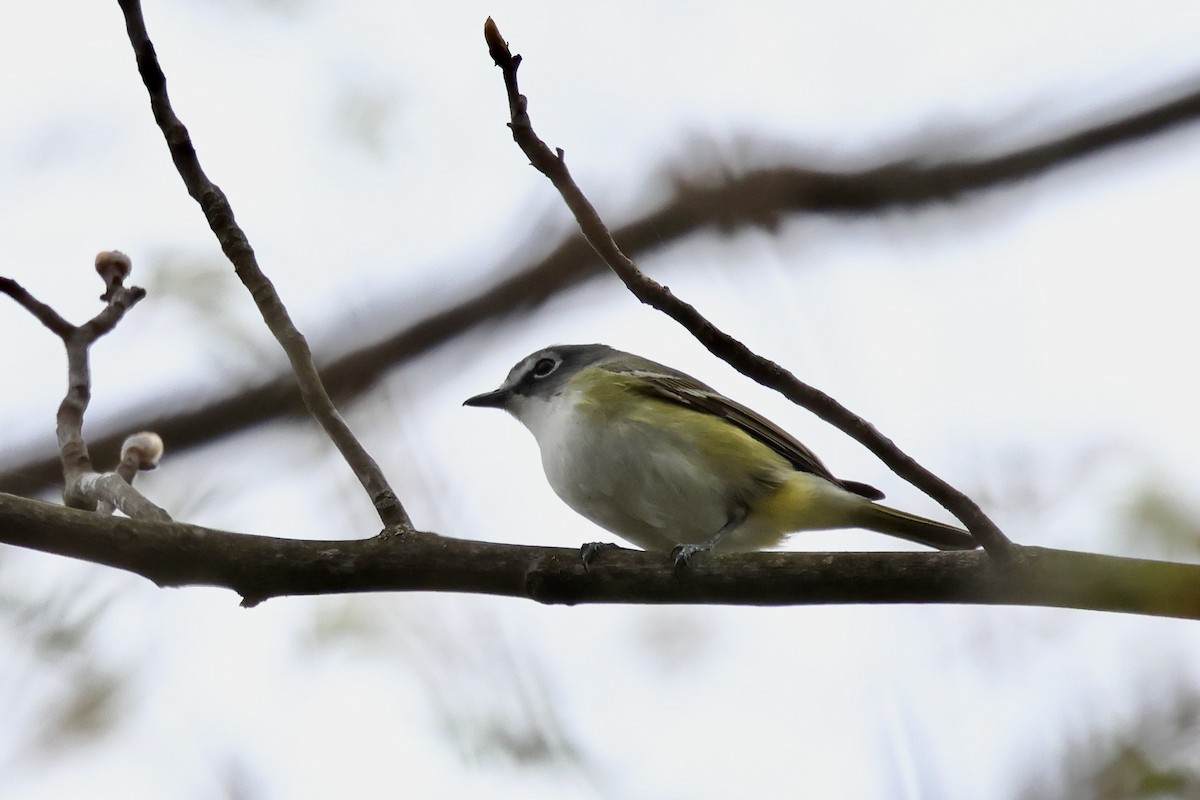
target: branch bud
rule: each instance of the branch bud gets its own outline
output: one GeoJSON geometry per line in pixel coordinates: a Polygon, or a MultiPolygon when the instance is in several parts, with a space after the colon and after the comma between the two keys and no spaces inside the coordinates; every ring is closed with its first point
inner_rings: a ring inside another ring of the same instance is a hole
{"type": "Polygon", "coordinates": [[[131,261],[129,257],[120,251],[103,251],[97,254],[95,260],[95,269],[104,281],[106,286],[105,294],[100,299],[106,301],[111,299],[115,290],[121,287],[124,281],[129,275],[131,271],[131,261]]]}
{"type": "Polygon", "coordinates": [[[155,433],[147,431],[132,435],[123,442],[121,450],[121,461],[135,465],[140,470],[150,470],[156,467],[164,452],[164,445],[160,436],[155,433]]]}

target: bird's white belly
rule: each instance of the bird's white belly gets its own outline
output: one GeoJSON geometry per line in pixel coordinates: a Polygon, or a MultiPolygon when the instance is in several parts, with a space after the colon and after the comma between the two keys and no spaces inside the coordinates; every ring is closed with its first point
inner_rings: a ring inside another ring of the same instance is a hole
{"type": "Polygon", "coordinates": [[[577,512],[633,544],[648,550],[668,550],[680,543],[704,543],[725,525],[735,503],[723,483],[703,467],[697,453],[670,432],[622,419],[601,421],[573,411],[569,405],[547,404],[535,430],[548,482],[561,499],[577,512]]]}

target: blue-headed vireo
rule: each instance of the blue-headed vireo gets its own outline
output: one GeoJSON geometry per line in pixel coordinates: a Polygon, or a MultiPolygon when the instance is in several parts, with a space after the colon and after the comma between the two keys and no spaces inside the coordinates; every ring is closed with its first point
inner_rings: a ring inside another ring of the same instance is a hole
{"type": "Polygon", "coordinates": [[[598,344],[552,346],[520,360],[497,390],[469,398],[464,405],[504,408],[534,433],[549,484],[566,504],[601,527],[646,550],[674,552],[678,564],[701,550],[748,551],[779,545],[789,533],[804,530],[860,527],[944,550],[974,549],[977,542],[962,529],[879,505],[884,493],[868,485],[836,478],[810,450],[770,421],[687,375],[641,357],[598,344]]]}

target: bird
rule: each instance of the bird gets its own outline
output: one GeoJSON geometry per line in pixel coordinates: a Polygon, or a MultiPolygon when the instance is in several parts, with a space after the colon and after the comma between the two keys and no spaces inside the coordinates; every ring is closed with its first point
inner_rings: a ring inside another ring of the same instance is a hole
{"type": "MultiPolygon", "coordinates": [[[[601,344],[571,344],[545,347],[520,360],[497,389],[470,397],[463,405],[504,409],[526,427],[536,439],[547,481],[561,500],[590,521],[643,550],[671,553],[677,567],[685,567],[698,552],[744,552],[776,547],[796,531],[859,527],[942,550],[972,550],[979,545],[966,530],[879,504],[884,494],[869,484],[837,478],[808,447],[759,414],[684,373],[648,359],[601,344]]],[[[584,545],[585,563],[601,544],[584,545]]]]}

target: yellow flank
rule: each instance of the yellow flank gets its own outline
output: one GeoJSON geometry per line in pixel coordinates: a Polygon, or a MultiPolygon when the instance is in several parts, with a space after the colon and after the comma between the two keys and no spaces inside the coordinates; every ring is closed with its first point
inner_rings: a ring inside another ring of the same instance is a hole
{"type": "Polygon", "coordinates": [[[755,527],[761,529],[764,537],[772,533],[779,537],[797,529],[796,521],[803,517],[804,510],[809,504],[809,493],[789,481],[783,483],[773,491],[760,498],[756,504],[753,522],[755,527]]]}
{"type": "Polygon", "coordinates": [[[776,489],[758,500],[752,522],[767,526],[781,534],[802,530],[813,530],[844,527],[856,524],[862,508],[870,505],[869,501],[846,492],[819,477],[793,470],[792,475],[776,489]]]}

